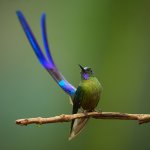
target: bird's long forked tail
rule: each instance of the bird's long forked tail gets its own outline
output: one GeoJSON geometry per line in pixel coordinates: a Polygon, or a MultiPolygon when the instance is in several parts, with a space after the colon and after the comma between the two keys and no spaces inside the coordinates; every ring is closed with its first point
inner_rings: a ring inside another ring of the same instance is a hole
{"type": "Polygon", "coordinates": [[[42,37],[45,50],[45,54],[44,54],[31,29],[25,17],[22,12],[18,10],[16,13],[18,17],[20,23],[26,35],[28,40],[32,47],[38,59],[41,64],[48,72],[53,78],[56,82],[69,96],[73,97],[76,91],[76,88],[71,84],[67,81],[58,69],[55,63],[54,62],[53,57],[52,57],[48,41],[48,39],[46,27],[46,14],[44,13],[42,14],[41,19],[41,25],[42,37]],[[45,55],[46,53],[46,57],[45,55]]]}
{"type": "Polygon", "coordinates": [[[84,127],[89,119],[90,118],[78,118],[80,119],[75,119],[73,125],[73,126],[70,132],[69,140],[71,140],[79,134],[84,128],[84,127]]]}

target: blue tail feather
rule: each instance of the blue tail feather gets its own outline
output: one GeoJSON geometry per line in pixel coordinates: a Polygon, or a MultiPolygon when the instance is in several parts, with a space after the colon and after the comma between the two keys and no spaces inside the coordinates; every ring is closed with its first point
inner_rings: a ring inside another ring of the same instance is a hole
{"type": "Polygon", "coordinates": [[[54,66],[55,65],[53,59],[51,55],[49,46],[47,37],[46,24],[46,15],[44,12],[41,17],[41,24],[42,34],[43,42],[46,53],[48,59],[50,64],[52,65],[50,66],[54,66]]]}
{"type": "Polygon", "coordinates": [[[29,41],[38,59],[44,68],[50,69],[49,68],[51,67],[49,63],[47,61],[44,55],[41,50],[41,49],[36,40],[36,39],[33,34],[24,16],[21,11],[18,11],[16,12],[20,22],[29,41]]]}
{"type": "Polygon", "coordinates": [[[21,24],[26,35],[34,51],[38,59],[42,65],[49,73],[54,79],[61,88],[68,94],[72,97],[75,94],[76,88],[67,81],[60,72],[57,68],[55,64],[51,55],[50,49],[48,44],[46,28],[46,14],[42,14],[41,19],[41,26],[43,42],[47,58],[44,55],[34,36],[34,35],[31,30],[30,27],[27,22],[22,12],[20,11],[18,11],[16,12],[19,19],[20,23],[21,24]]]}

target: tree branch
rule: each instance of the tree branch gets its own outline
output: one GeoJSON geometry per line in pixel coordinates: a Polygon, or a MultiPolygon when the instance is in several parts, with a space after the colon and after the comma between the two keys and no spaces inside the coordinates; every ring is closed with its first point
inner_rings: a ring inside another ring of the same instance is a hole
{"type": "Polygon", "coordinates": [[[88,118],[103,119],[110,119],[127,120],[137,120],[139,124],[147,123],[150,122],[150,114],[132,114],[116,112],[90,112],[88,113],[83,113],[71,114],[67,115],[63,114],[58,116],[46,118],[41,117],[33,118],[20,119],[16,120],[16,124],[20,125],[37,124],[44,124],[53,123],[64,122],[68,122],[74,119],[81,118],[88,118]]]}

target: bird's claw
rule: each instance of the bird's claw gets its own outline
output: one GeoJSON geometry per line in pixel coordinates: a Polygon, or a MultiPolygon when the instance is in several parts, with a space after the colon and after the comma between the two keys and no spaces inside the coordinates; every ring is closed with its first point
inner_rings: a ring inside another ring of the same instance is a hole
{"type": "Polygon", "coordinates": [[[102,113],[102,109],[100,108],[96,109],[93,111],[100,113],[102,113]]]}

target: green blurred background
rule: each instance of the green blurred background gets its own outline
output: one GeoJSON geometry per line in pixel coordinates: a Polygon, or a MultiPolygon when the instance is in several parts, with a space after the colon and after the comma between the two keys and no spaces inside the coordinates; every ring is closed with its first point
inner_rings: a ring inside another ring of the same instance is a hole
{"type": "Polygon", "coordinates": [[[47,28],[52,54],[58,67],[64,75],[73,85],[77,86],[80,80],[78,64],[92,67],[96,75],[101,82],[104,89],[102,98],[99,107],[104,111],[116,111],[132,113],[150,113],[150,13],[150,2],[145,0],[128,0],[124,1],[114,0],[47,0],[43,1],[17,0],[0,0],[0,96],[0,150],[48,150],[53,149],[58,150],[62,149],[81,150],[96,150],[100,149],[105,150],[117,150],[150,149],[150,124],[143,124],[140,127],[136,121],[102,120],[97,120],[91,119],[88,123],[85,129],[78,137],[71,141],[68,141],[70,123],[63,123],[44,125],[40,127],[36,125],[32,125],[25,127],[17,126],[14,121],[19,118],[34,117],[41,116],[45,117],[58,115],[64,113],[71,113],[72,108],[68,101],[68,97],[55,83],[45,70],[41,66],[37,60],[15,14],[16,10],[22,10],[42,47],[40,25],[40,16],[42,12],[46,12],[47,16],[47,28]]]}

